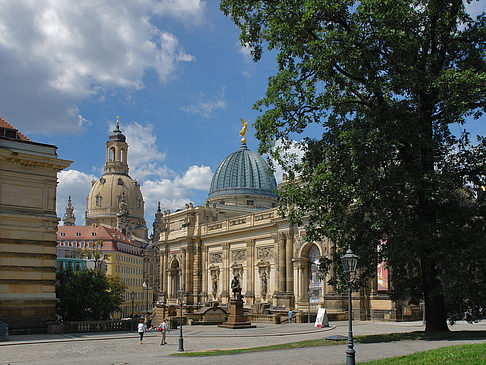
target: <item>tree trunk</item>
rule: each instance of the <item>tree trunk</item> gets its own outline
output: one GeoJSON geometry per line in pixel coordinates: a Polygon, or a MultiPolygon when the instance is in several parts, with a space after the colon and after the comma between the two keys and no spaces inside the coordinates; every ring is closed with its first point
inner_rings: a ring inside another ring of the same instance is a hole
{"type": "Polygon", "coordinates": [[[449,330],[447,323],[442,284],[436,274],[435,263],[431,260],[421,260],[422,264],[422,270],[424,290],[425,310],[425,318],[426,324],[425,331],[426,333],[441,332],[448,332],[449,330]]]}

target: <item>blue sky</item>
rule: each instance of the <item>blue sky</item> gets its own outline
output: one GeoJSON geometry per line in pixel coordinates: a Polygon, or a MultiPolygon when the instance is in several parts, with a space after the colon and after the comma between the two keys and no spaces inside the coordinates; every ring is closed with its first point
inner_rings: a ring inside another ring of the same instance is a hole
{"type": "MultiPolygon", "coordinates": [[[[140,182],[145,201],[145,216],[150,229],[158,201],[163,209],[176,209],[191,201],[198,205],[205,202],[212,174],[225,156],[239,148],[240,117],[253,123],[258,115],[250,107],[264,95],[268,77],[276,71],[273,56],[267,52],[259,63],[251,62],[248,50],[240,45],[236,26],[219,11],[219,1],[187,0],[90,1],[38,0],[36,1],[0,1],[0,85],[0,115],[34,141],[57,145],[59,157],[74,161],[69,168],[59,174],[58,199],[58,216],[62,217],[67,198],[71,193],[78,225],[82,224],[91,180],[100,177],[105,160],[105,143],[118,115],[121,129],[127,136],[130,175],[140,182]]],[[[469,124],[474,133],[484,135],[486,128],[483,119],[469,124]]],[[[250,127],[247,136],[249,149],[256,150],[258,143],[254,137],[254,128],[250,127]]],[[[471,14],[486,10],[486,1],[471,4],[471,14]]]]}

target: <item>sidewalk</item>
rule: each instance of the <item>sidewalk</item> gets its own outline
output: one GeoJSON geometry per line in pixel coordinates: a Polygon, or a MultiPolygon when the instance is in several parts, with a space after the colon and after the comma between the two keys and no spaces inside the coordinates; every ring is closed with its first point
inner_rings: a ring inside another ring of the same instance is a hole
{"type": "MultiPolygon", "coordinates": [[[[167,356],[178,351],[179,330],[171,330],[168,337],[168,345],[160,346],[159,332],[149,331],[144,338],[143,346],[138,343],[138,336],[136,332],[98,333],[59,335],[32,335],[12,336],[8,342],[0,342],[0,364],[62,364],[76,362],[76,365],[91,364],[154,364],[162,362],[168,364],[176,363],[191,364],[223,364],[228,363],[241,364],[249,362],[271,364],[288,364],[305,361],[311,364],[340,364],[345,362],[346,345],[329,346],[288,350],[269,351],[226,356],[198,358],[176,358],[167,356]]],[[[311,324],[285,324],[279,325],[257,324],[258,328],[233,330],[210,326],[184,326],[184,350],[189,351],[220,349],[244,348],[292,342],[326,337],[334,335],[347,335],[347,322],[332,322],[330,328],[317,329],[311,324]]],[[[394,343],[378,344],[355,344],[357,361],[362,361],[406,354],[444,346],[485,341],[403,341],[394,343]]],[[[399,323],[381,322],[363,322],[357,321],[353,323],[354,335],[422,331],[424,325],[420,322],[403,322],[399,323]]],[[[458,322],[451,330],[486,330],[486,321],[471,325],[464,322],[458,322]]]]}

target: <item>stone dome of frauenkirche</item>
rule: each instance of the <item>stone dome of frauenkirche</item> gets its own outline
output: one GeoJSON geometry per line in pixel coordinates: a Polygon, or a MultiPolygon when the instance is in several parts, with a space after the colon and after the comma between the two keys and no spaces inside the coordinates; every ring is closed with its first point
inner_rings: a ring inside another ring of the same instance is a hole
{"type": "Polygon", "coordinates": [[[120,230],[122,233],[131,237],[146,240],[148,231],[144,217],[144,202],[140,187],[137,181],[132,179],[128,174],[129,170],[127,161],[128,145],[126,142],[126,137],[121,131],[119,127],[118,116],[115,130],[109,136],[106,146],[106,160],[104,168],[104,174],[98,179],[92,182],[92,186],[87,198],[87,207],[85,219],[85,224],[89,225],[96,224],[102,224],[112,228],[120,230]]]}
{"type": "Polygon", "coordinates": [[[265,160],[258,154],[252,151],[248,150],[246,143],[242,142],[240,149],[230,154],[220,163],[213,176],[208,197],[208,202],[214,202],[222,204],[245,205],[250,205],[256,208],[269,208],[275,206],[277,185],[274,175],[270,173],[269,166],[265,160]]]}

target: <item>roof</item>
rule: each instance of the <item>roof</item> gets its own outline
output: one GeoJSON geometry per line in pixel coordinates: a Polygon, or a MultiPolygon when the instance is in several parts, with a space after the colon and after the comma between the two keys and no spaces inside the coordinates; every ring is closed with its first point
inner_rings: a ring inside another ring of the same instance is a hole
{"type": "Polygon", "coordinates": [[[9,123],[7,121],[0,117],[0,137],[15,139],[17,139],[25,141],[30,141],[31,143],[31,140],[15,128],[9,123]]]}
{"type": "Polygon", "coordinates": [[[208,198],[229,195],[254,195],[275,197],[277,187],[275,177],[270,171],[268,163],[258,154],[247,149],[246,143],[242,143],[240,149],[227,156],[221,163],[216,170],[211,181],[210,192],[208,198]]]}
{"type": "Polygon", "coordinates": [[[89,241],[96,241],[100,240],[105,241],[121,242],[129,244],[137,247],[141,247],[141,244],[137,242],[131,240],[118,230],[102,226],[58,226],[57,235],[57,241],[65,241],[74,240],[78,241],[80,240],[89,241]],[[65,235],[61,235],[62,232],[65,235]]]}

